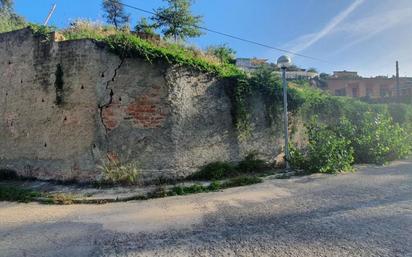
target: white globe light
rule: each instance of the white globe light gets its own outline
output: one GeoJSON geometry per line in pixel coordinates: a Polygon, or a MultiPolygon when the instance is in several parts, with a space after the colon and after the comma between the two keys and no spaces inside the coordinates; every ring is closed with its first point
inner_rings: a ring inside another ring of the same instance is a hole
{"type": "Polygon", "coordinates": [[[291,66],[292,65],[292,61],[291,58],[285,55],[281,56],[280,56],[277,61],[277,65],[281,68],[286,68],[291,66]]]}

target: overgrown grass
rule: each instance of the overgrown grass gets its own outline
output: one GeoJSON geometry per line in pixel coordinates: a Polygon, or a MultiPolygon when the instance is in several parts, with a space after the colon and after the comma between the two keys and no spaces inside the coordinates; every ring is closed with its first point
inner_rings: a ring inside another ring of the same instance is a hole
{"type": "Polygon", "coordinates": [[[60,31],[60,33],[64,36],[65,40],[91,39],[98,40],[102,40],[106,37],[117,33],[117,31],[114,27],[109,25],[105,25],[99,22],[95,22],[87,20],[78,19],[71,23],[69,27],[60,31]]]}
{"type": "Polygon", "coordinates": [[[177,186],[173,188],[166,194],[170,196],[179,195],[184,195],[200,193],[211,192],[220,190],[234,187],[238,187],[250,185],[260,183],[263,181],[261,178],[254,176],[238,176],[240,177],[235,177],[228,180],[223,183],[219,181],[214,181],[210,184],[208,186],[204,186],[200,184],[196,184],[189,186],[177,186]]]}
{"type": "Polygon", "coordinates": [[[39,192],[27,189],[23,189],[18,187],[6,186],[0,185],[0,201],[8,201],[23,202],[25,203],[30,202],[35,200],[35,198],[43,196],[43,194],[39,192]]]}

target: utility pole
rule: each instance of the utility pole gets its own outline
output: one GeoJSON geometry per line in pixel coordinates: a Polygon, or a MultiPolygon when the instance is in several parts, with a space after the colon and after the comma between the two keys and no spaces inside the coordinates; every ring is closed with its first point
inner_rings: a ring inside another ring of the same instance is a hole
{"type": "Polygon", "coordinates": [[[287,92],[286,70],[292,63],[292,60],[287,56],[280,56],[277,61],[277,65],[281,68],[282,74],[283,93],[284,113],[284,125],[285,149],[285,166],[286,170],[290,169],[289,161],[290,157],[289,152],[289,143],[288,138],[289,140],[288,127],[288,113],[287,92]]]}
{"type": "Polygon", "coordinates": [[[282,72],[282,76],[283,92],[284,112],[284,126],[285,146],[285,159],[286,169],[288,170],[290,169],[289,162],[289,147],[288,136],[289,138],[288,131],[288,110],[287,95],[287,91],[286,72],[286,67],[283,67],[281,68],[282,72]]]}
{"type": "Polygon", "coordinates": [[[48,23],[55,10],[57,5],[55,4],[53,4],[50,10],[46,19],[45,18],[44,26],[47,26],[48,23]]]}
{"type": "Polygon", "coordinates": [[[400,87],[399,72],[399,63],[400,62],[396,61],[396,89],[397,95],[396,93],[397,99],[398,104],[400,101],[400,87]]]}

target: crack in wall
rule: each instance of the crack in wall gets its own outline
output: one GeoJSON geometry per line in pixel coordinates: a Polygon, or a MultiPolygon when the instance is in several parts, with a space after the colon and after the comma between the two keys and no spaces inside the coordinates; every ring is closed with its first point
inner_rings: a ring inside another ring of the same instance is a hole
{"type": "Polygon", "coordinates": [[[114,73],[111,79],[106,82],[106,92],[109,88],[110,90],[109,97],[109,101],[106,103],[98,106],[100,118],[102,124],[105,129],[105,133],[107,137],[108,131],[108,129],[104,121],[103,113],[103,109],[106,108],[107,108],[112,104],[113,100],[113,96],[114,94],[113,89],[110,88],[110,83],[115,81],[116,78],[118,74],[118,70],[120,69],[124,62],[124,58],[122,58],[118,66],[114,69],[114,73]]]}

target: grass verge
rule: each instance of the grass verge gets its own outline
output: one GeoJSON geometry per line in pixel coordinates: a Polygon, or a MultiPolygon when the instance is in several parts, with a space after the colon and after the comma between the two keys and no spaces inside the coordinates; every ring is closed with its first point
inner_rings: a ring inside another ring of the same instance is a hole
{"type": "Polygon", "coordinates": [[[23,202],[25,203],[33,201],[37,198],[42,196],[42,193],[35,191],[27,189],[17,188],[19,187],[4,186],[0,186],[0,201],[6,201],[23,202]]]}
{"type": "Polygon", "coordinates": [[[260,178],[255,176],[240,176],[238,177],[232,178],[226,181],[222,182],[218,181],[214,181],[207,186],[205,186],[198,184],[193,185],[189,186],[178,186],[174,187],[166,193],[168,196],[183,195],[194,194],[199,193],[212,192],[224,189],[235,187],[245,186],[260,183],[264,181],[260,178]]]}
{"type": "Polygon", "coordinates": [[[37,202],[47,204],[67,205],[72,204],[103,204],[113,202],[122,202],[136,200],[145,200],[180,195],[186,195],[200,193],[212,192],[233,187],[245,186],[260,183],[263,181],[261,178],[253,176],[239,176],[222,182],[220,181],[214,181],[207,186],[196,184],[189,186],[176,186],[168,189],[164,186],[160,186],[153,192],[149,193],[146,195],[138,195],[122,199],[99,199],[101,200],[93,199],[79,199],[70,194],[50,194],[23,188],[16,186],[8,186],[0,185],[0,201],[20,202],[24,203],[33,202],[37,202]]]}

